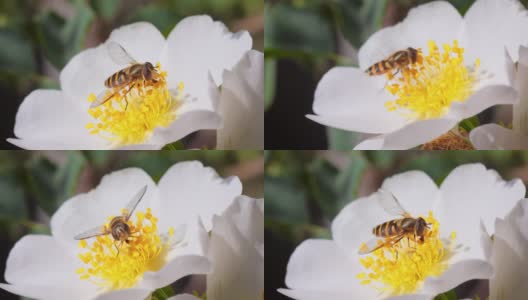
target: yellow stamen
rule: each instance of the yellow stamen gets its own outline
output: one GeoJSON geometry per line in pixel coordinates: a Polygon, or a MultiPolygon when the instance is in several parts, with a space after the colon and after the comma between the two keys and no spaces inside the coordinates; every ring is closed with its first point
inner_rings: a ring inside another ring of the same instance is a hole
{"type": "MultiPolygon", "coordinates": [[[[177,94],[171,94],[167,86],[166,79],[167,73],[162,71],[159,62],[156,66],[159,76],[157,82],[151,81],[136,81],[119,90],[107,90],[106,96],[111,97],[109,101],[97,107],[88,109],[88,113],[95,119],[94,122],[88,123],[86,127],[90,134],[97,134],[108,140],[114,145],[119,146],[143,143],[150,137],[155,128],[160,127],[167,127],[177,118],[177,109],[181,106],[183,91],[183,83],[179,84],[177,94]]],[[[88,98],[89,103],[95,101],[96,97],[94,94],[90,94],[88,98]]]]}
{"type": "Polygon", "coordinates": [[[165,263],[167,253],[171,246],[171,242],[174,230],[171,229],[168,239],[160,237],[157,228],[157,221],[148,207],[146,215],[141,212],[136,213],[137,219],[135,223],[129,220],[128,224],[132,233],[128,240],[128,243],[115,241],[110,235],[98,236],[92,244],[88,246],[85,240],[81,241],[80,248],[87,251],[78,255],[87,267],[77,269],[76,272],[82,279],[91,281],[105,290],[112,290],[123,289],[132,287],[141,279],[143,274],[148,271],[158,271],[165,263]]]}
{"type": "Polygon", "coordinates": [[[389,82],[386,88],[392,95],[396,96],[396,100],[390,101],[384,104],[389,111],[401,111],[408,119],[419,120],[438,118],[444,116],[453,102],[465,102],[473,92],[478,80],[478,69],[481,62],[477,59],[471,67],[464,64],[464,49],[459,47],[457,39],[451,44],[444,44],[442,54],[434,41],[428,42],[429,54],[425,56],[420,51],[417,62],[401,69],[400,76],[392,78],[392,73],[388,75],[389,82]]]}
{"type": "Polygon", "coordinates": [[[369,256],[360,258],[360,262],[366,270],[356,276],[362,285],[369,285],[383,293],[391,295],[398,295],[416,292],[423,283],[426,277],[441,275],[447,268],[448,264],[448,260],[452,253],[454,247],[455,233],[451,234],[448,245],[444,245],[439,236],[439,223],[433,216],[431,211],[428,216],[424,218],[430,224],[430,229],[427,230],[423,243],[420,243],[411,236],[402,238],[397,244],[385,246],[371,253],[369,256]]]}

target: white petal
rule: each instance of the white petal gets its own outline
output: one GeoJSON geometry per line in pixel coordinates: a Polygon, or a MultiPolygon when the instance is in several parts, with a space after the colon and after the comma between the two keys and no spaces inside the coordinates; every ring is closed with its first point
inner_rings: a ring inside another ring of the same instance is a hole
{"type": "Polygon", "coordinates": [[[293,299],[306,300],[318,300],[325,299],[340,300],[344,300],[355,299],[353,294],[350,292],[345,292],[329,290],[322,290],[324,291],[319,290],[289,289],[278,289],[278,292],[289,297],[293,299]]]}
{"type": "Polygon", "coordinates": [[[354,147],[354,150],[379,150],[383,148],[384,139],[384,135],[380,135],[370,138],[366,139],[361,142],[354,147]]]}
{"type": "Polygon", "coordinates": [[[486,124],[473,129],[470,133],[470,140],[474,147],[479,150],[501,150],[505,149],[512,150],[528,149],[528,138],[519,135],[512,130],[495,124],[486,124]]]}
{"type": "Polygon", "coordinates": [[[151,139],[147,143],[152,145],[156,145],[157,147],[166,145],[179,140],[191,133],[201,130],[212,129],[216,129],[220,127],[222,123],[221,116],[216,112],[205,110],[192,110],[194,111],[189,111],[178,116],[175,121],[172,122],[168,128],[156,128],[151,139]]]}
{"type": "Polygon", "coordinates": [[[432,295],[434,295],[448,291],[465,282],[474,279],[487,279],[493,275],[493,267],[488,263],[482,260],[464,260],[449,266],[449,268],[438,277],[429,277],[425,280],[422,292],[432,295]]]}
{"type": "Polygon", "coordinates": [[[167,300],[201,300],[201,299],[189,294],[183,294],[168,298],[167,300]]]}
{"type": "Polygon", "coordinates": [[[506,182],[493,170],[487,170],[482,164],[469,164],[455,168],[443,182],[440,188],[442,195],[442,201],[438,201],[434,210],[440,223],[440,230],[441,236],[448,236],[452,232],[456,232],[457,243],[462,243],[466,249],[456,256],[461,260],[468,259],[485,259],[480,240],[480,222],[482,221],[488,233],[493,234],[495,218],[505,216],[519,200],[525,196],[525,185],[518,179],[506,182]]]}
{"type": "Polygon", "coordinates": [[[54,90],[36,90],[29,94],[20,106],[16,116],[14,133],[19,139],[9,139],[8,141],[23,148],[30,149],[64,150],[67,149],[98,149],[106,148],[104,140],[94,135],[90,135],[88,131],[85,127],[91,120],[87,112],[82,110],[72,99],[68,99],[62,92],[54,90]]]}
{"type": "Polygon", "coordinates": [[[97,95],[105,89],[104,81],[116,71],[116,66],[110,58],[104,44],[97,47],[85,50],[74,56],[63,69],[60,74],[60,82],[62,91],[74,102],[74,104],[80,107],[82,111],[87,111],[90,105],[88,98],[90,94],[97,95]]]}
{"type": "Polygon", "coordinates": [[[373,237],[371,229],[375,226],[390,219],[390,215],[378,204],[378,194],[374,193],[368,197],[360,198],[353,201],[343,208],[333,221],[331,226],[333,239],[338,246],[342,249],[346,249],[352,254],[357,253],[362,243],[365,243],[373,237]],[[352,232],[355,234],[350,234],[352,232]]]}
{"type": "Polygon", "coordinates": [[[385,103],[391,100],[391,96],[383,89],[386,82],[383,78],[370,77],[360,70],[355,68],[341,67],[335,67],[325,74],[318,84],[314,98],[313,110],[317,115],[308,115],[307,117],[321,124],[346,130],[370,133],[383,133],[395,130],[403,126],[407,122],[401,114],[390,112],[385,108],[385,103]]]}
{"type": "Polygon", "coordinates": [[[527,204],[525,199],[518,205],[511,212],[524,220],[524,228],[518,226],[510,216],[505,220],[498,219],[496,223],[496,230],[492,250],[491,262],[495,269],[494,275],[490,280],[490,293],[491,299],[497,299],[501,298],[508,299],[524,299],[528,290],[526,283],[528,279],[528,261],[526,258],[528,254],[528,241],[519,230],[522,229],[526,230],[526,224],[528,220],[525,216],[519,216],[519,214],[524,213],[523,205],[527,204]]]}
{"type": "MultiPolygon", "coordinates": [[[[166,43],[166,40],[156,27],[149,23],[145,22],[138,22],[132,24],[126,25],[113,30],[107,41],[112,41],[116,42],[124,48],[132,57],[132,58],[141,63],[150,62],[155,65],[160,59],[160,54],[166,43]]],[[[115,71],[128,66],[117,65],[114,62],[115,71]]]]}
{"type": "Polygon", "coordinates": [[[205,167],[199,162],[194,162],[184,162],[173,165],[163,176],[159,181],[159,185],[161,200],[161,212],[169,214],[160,219],[160,228],[162,228],[162,222],[169,222],[164,225],[169,225],[176,226],[180,224],[185,223],[195,217],[200,217],[207,231],[211,230],[212,226],[212,216],[215,214],[221,214],[242,191],[241,181],[236,177],[230,177],[226,179],[221,179],[213,168],[205,167]]]}
{"type": "MultiPolygon", "coordinates": [[[[105,89],[104,82],[110,75],[128,66],[124,65],[117,65],[110,57],[105,43],[95,48],[88,49],[78,54],[71,59],[62,71],[60,75],[61,88],[67,94],[79,105],[86,110],[90,105],[87,99],[90,93],[97,95],[105,89]]],[[[159,55],[165,44],[165,40],[161,34],[153,25],[144,22],[140,22],[120,27],[112,32],[109,39],[117,42],[122,45],[129,54],[136,60],[140,62],[149,61],[155,63],[159,60],[159,55]]]]}
{"type": "Polygon", "coordinates": [[[224,120],[223,127],[217,131],[217,149],[263,149],[264,145],[264,89],[263,85],[264,71],[264,57],[262,53],[251,50],[242,59],[233,69],[233,71],[224,71],[223,83],[220,95],[219,106],[219,111],[224,120]]]}
{"type": "Polygon", "coordinates": [[[142,289],[126,289],[128,290],[124,290],[112,291],[99,296],[93,300],[146,300],[150,296],[151,292],[150,290],[142,289]]]}
{"type": "Polygon", "coordinates": [[[226,209],[222,215],[222,217],[231,221],[246,240],[250,241],[253,245],[257,244],[264,243],[264,212],[259,207],[259,200],[242,195],[237,197],[231,205],[226,209]]]}
{"type": "Polygon", "coordinates": [[[522,4],[515,0],[481,0],[475,2],[467,12],[464,18],[468,39],[468,57],[472,59],[477,57],[480,58],[482,70],[487,70],[493,73],[493,83],[506,84],[508,83],[505,65],[505,61],[504,49],[506,48],[515,62],[518,58],[518,46],[528,44],[528,35],[518,28],[528,28],[528,15],[522,4]]]}
{"type": "Polygon", "coordinates": [[[90,299],[98,293],[96,286],[85,280],[80,280],[74,271],[81,266],[81,261],[71,252],[66,248],[62,247],[56,240],[49,236],[37,235],[28,235],[19,240],[15,245],[8,256],[5,275],[6,281],[12,285],[1,284],[0,287],[11,292],[28,297],[49,300],[86,299],[90,299]]]}
{"type": "Polygon", "coordinates": [[[215,216],[213,219],[213,227],[208,255],[214,266],[213,271],[207,275],[207,297],[212,300],[233,299],[260,299],[264,289],[264,258],[257,250],[251,239],[245,238],[236,225],[242,225],[224,215],[221,217],[215,216]]]}
{"type": "Polygon", "coordinates": [[[418,294],[415,294],[411,295],[407,295],[397,296],[386,298],[386,300],[426,300],[430,300],[434,298],[436,296],[434,295],[428,295],[418,294]]]}
{"type": "Polygon", "coordinates": [[[185,255],[183,256],[179,256],[166,263],[161,270],[154,272],[145,272],[142,281],[137,285],[141,288],[150,289],[156,289],[164,287],[188,275],[197,274],[205,274],[211,271],[212,266],[207,257],[195,255],[185,255]]]}
{"type": "MultiPolygon", "coordinates": [[[[285,282],[288,287],[293,290],[328,293],[334,295],[347,295],[349,299],[371,299],[379,293],[376,290],[361,284],[359,280],[355,278],[361,271],[358,256],[354,256],[355,260],[351,259],[347,253],[339,247],[333,241],[325,240],[316,240],[310,239],[303,242],[297,247],[291,256],[287,268],[287,272],[285,282]]],[[[346,299],[341,296],[336,299],[346,299]]],[[[303,297],[301,299],[311,299],[303,297]]]]}
{"type": "Polygon", "coordinates": [[[519,100],[519,95],[512,87],[503,85],[495,85],[491,86],[487,86],[478,90],[465,102],[454,102],[449,109],[448,117],[461,120],[475,115],[492,106],[504,104],[516,104],[519,100]]]}
{"type": "Polygon", "coordinates": [[[364,70],[373,64],[386,58],[396,51],[405,49],[408,47],[421,48],[426,52],[428,41],[433,40],[439,45],[446,43],[452,43],[454,39],[458,39],[460,44],[464,46],[465,40],[463,33],[463,22],[462,18],[456,9],[450,3],[443,1],[436,1],[427,4],[421,5],[410,10],[406,18],[400,23],[394,26],[384,28],[372,35],[360,49],[358,55],[361,69],[364,70]]]}
{"type": "Polygon", "coordinates": [[[217,85],[222,84],[222,73],[224,69],[231,69],[252,46],[252,41],[248,32],[231,33],[222,22],[215,22],[208,16],[192,16],[184,19],[177,24],[167,38],[168,44],[162,51],[161,62],[165,62],[168,75],[168,82],[170,86],[177,86],[179,82],[183,82],[185,86],[185,91],[198,99],[197,108],[212,109],[212,105],[207,91],[208,87],[208,73],[211,73],[217,85]]]}
{"type": "Polygon", "coordinates": [[[429,211],[431,211],[433,207],[433,203],[440,197],[438,188],[436,184],[428,175],[421,171],[411,171],[395,175],[384,180],[382,185],[382,189],[389,191],[397,198],[403,208],[416,217],[417,215],[427,216],[429,211]],[[408,188],[412,186],[412,189],[408,188]]]}
{"type": "Polygon", "coordinates": [[[507,217],[507,220],[512,223],[512,226],[518,228],[524,237],[524,239],[528,240],[528,199],[521,199],[518,203],[512,210],[507,217]]]}
{"type": "Polygon", "coordinates": [[[77,195],[65,202],[52,217],[51,222],[52,233],[58,240],[75,249],[77,248],[78,241],[73,239],[74,236],[94,227],[105,224],[109,216],[116,216],[121,214],[121,209],[125,208],[128,203],[131,199],[143,186],[147,185],[147,189],[146,193],[137,207],[135,211],[145,211],[147,207],[151,207],[154,215],[159,217],[159,201],[157,188],[149,175],[140,169],[134,168],[130,168],[111,173],[103,177],[100,184],[93,190],[88,193],[77,195]]]}
{"type": "Polygon", "coordinates": [[[432,119],[430,120],[416,121],[394,132],[385,135],[383,149],[389,150],[401,150],[410,149],[433,140],[453,128],[458,122],[458,120],[452,119],[432,119]]]}

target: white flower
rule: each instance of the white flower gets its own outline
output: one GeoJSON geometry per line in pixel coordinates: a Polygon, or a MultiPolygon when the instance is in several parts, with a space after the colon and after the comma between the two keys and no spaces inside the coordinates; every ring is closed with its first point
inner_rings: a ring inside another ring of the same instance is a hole
{"type": "MultiPolygon", "coordinates": [[[[208,256],[213,265],[213,271],[207,275],[207,290],[206,294],[208,300],[258,300],[263,299],[264,281],[264,249],[263,226],[263,199],[257,200],[244,196],[240,196],[233,203],[222,215],[213,217],[213,226],[208,251],[208,256]]],[[[199,299],[189,295],[178,295],[168,300],[199,299]]]]}
{"type": "Polygon", "coordinates": [[[505,299],[512,300],[521,300],[525,299],[528,292],[528,199],[522,199],[505,219],[497,219],[495,225],[495,233],[492,240],[489,236],[487,240],[486,254],[490,262],[494,268],[494,275],[490,279],[490,300],[497,300],[505,299]]]}
{"type": "Polygon", "coordinates": [[[180,21],[166,39],[153,25],[143,22],[135,23],[114,30],[106,42],[95,48],[88,49],[78,54],[65,66],[60,75],[61,90],[36,90],[26,97],[17,114],[14,132],[16,137],[7,141],[25,149],[107,149],[114,148],[137,149],[159,149],[195,131],[203,129],[215,129],[221,126],[221,117],[215,113],[210,93],[222,84],[222,72],[233,67],[252,46],[252,40],[247,31],[231,34],[222,22],[214,22],[209,16],[192,16],[180,21]],[[160,77],[156,83],[148,81],[139,84],[126,96],[116,95],[103,105],[90,109],[90,102],[98,95],[105,95],[105,79],[126,66],[120,65],[110,56],[109,41],[119,43],[138,63],[150,62],[155,65],[160,77]],[[211,77],[216,85],[210,90],[209,81],[211,77]]]}
{"type": "Polygon", "coordinates": [[[144,171],[134,168],[117,171],[104,177],[98,187],[88,193],[78,195],[66,201],[51,218],[52,236],[38,235],[28,235],[19,240],[11,251],[7,260],[5,276],[7,284],[0,284],[1,288],[13,293],[37,299],[51,300],[72,299],[86,300],[97,299],[112,299],[143,300],[154,290],[168,285],[180,278],[193,274],[207,274],[212,268],[206,253],[208,236],[206,232],[212,230],[212,215],[222,213],[241,192],[242,188],[238,178],[220,179],[214,170],[204,167],[200,162],[183,162],[172,166],[156,185],[144,171]],[[132,196],[146,184],[147,190],[129,222],[133,237],[135,232],[140,232],[124,244],[116,244],[110,235],[87,239],[80,242],[74,239],[77,234],[108,222],[109,217],[119,215],[132,196]]]}
{"type": "Polygon", "coordinates": [[[217,132],[217,149],[264,149],[264,55],[260,52],[252,50],[234,67],[232,71],[226,70],[223,75],[223,82],[220,94],[216,96],[218,104],[218,111],[223,119],[223,125],[217,132]]]}
{"type": "Polygon", "coordinates": [[[386,179],[382,186],[383,191],[390,191],[400,202],[402,207],[415,217],[422,216],[432,224],[423,244],[411,243],[409,252],[408,240],[404,239],[391,249],[383,251],[376,251],[367,255],[359,255],[357,250],[373,237],[372,228],[379,224],[398,217],[389,216],[378,203],[389,192],[379,192],[352,202],[341,211],[332,223],[332,240],[311,239],[303,242],[293,253],[288,264],[285,282],[288,288],[279,291],[292,298],[305,300],[326,299],[341,300],[354,299],[381,299],[399,294],[395,299],[431,299],[439,293],[447,291],[468,280],[488,278],[492,275],[492,269],[487,261],[481,244],[482,226],[492,235],[495,231],[494,222],[496,217],[504,217],[525,194],[525,187],[520,179],[505,183],[494,170],[488,170],[481,164],[462,165],[452,171],[439,187],[422,171],[411,171],[386,179]],[[398,252],[406,252],[394,260],[398,252]],[[384,259],[380,258],[382,254],[386,255],[384,259]]]}
{"type": "Polygon", "coordinates": [[[528,35],[517,28],[528,28],[528,13],[517,0],[477,0],[462,18],[453,6],[444,1],[437,1],[422,5],[410,10],[406,18],[395,26],[384,28],[372,35],[360,49],[358,55],[360,68],[340,67],[333,68],[321,79],[315,92],[313,108],[316,115],[308,115],[309,118],[321,124],[346,130],[378,135],[361,142],[355,149],[409,149],[432,140],[453,128],[463,119],[470,117],[493,105],[502,104],[513,104],[517,99],[517,92],[508,85],[507,73],[504,67],[506,59],[504,53],[505,49],[516,59],[519,45],[528,43],[528,35]],[[422,50],[416,63],[401,71],[391,81],[384,76],[368,76],[364,71],[375,63],[388,58],[391,54],[410,47],[422,50]]]}
{"type": "Polygon", "coordinates": [[[504,149],[514,150],[517,149],[528,149],[528,47],[521,46],[519,49],[519,56],[517,64],[513,63],[512,59],[508,57],[508,63],[507,67],[510,83],[519,92],[520,101],[513,105],[513,117],[512,130],[495,124],[488,124],[477,127],[470,132],[470,139],[475,148],[481,150],[504,149]]]}

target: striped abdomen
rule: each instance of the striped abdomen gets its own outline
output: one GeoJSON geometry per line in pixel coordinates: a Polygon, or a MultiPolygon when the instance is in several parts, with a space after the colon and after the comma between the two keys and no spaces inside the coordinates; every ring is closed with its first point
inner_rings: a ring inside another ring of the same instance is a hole
{"type": "Polygon", "coordinates": [[[397,219],[386,222],[374,227],[372,231],[374,235],[381,237],[389,237],[401,234],[407,232],[413,232],[414,228],[414,224],[416,223],[416,219],[412,218],[404,218],[400,219],[397,219]]]}
{"type": "Polygon", "coordinates": [[[366,73],[371,76],[384,74],[391,70],[395,68],[396,66],[394,62],[389,60],[383,60],[377,63],[376,63],[367,69],[366,73]]]}
{"type": "Polygon", "coordinates": [[[105,81],[105,86],[109,88],[116,88],[121,87],[129,83],[134,80],[141,78],[141,73],[143,65],[141,64],[136,64],[129,67],[123,69],[115,73],[109,77],[105,81]]]}

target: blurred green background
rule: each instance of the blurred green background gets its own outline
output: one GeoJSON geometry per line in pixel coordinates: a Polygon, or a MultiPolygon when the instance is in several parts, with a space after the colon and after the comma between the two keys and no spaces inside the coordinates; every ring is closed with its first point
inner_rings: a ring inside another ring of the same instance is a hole
{"type": "Polygon", "coordinates": [[[214,19],[223,21],[232,31],[249,30],[254,40],[254,49],[263,50],[264,19],[263,10],[263,0],[45,0],[1,0],[0,5],[0,93],[2,100],[2,109],[0,109],[0,149],[11,149],[15,147],[5,141],[6,137],[13,137],[14,122],[17,109],[25,96],[34,89],[43,88],[59,89],[58,76],[60,71],[70,58],[85,48],[96,46],[105,40],[113,29],[137,21],[151,22],[166,36],[179,21],[186,16],[198,14],[210,14],[214,19]]]}
{"type": "MultiPolygon", "coordinates": [[[[310,238],[331,238],[330,227],[331,221],[344,206],[355,199],[375,192],[381,185],[384,179],[395,174],[411,170],[422,170],[432,178],[439,185],[452,169],[462,164],[480,162],[490,169],[495,169],[504,179],[520,178],[528,184],[528,152],[518,151],[354,151],[347,152],[331,151],[265,151],[265,235],[266,253],[265,292],[267,300],[283,300],[290,299],[277,293],[276,288],[285,287],[284,281],[287,262],[295,247],[304,240],[310,238]]],[[[478,294],[483,300],[487,294],[487,282],[470,282],[457,289],[458,298],[473,298],[478,294]]]]}
{"type": "MultiPolygon", "coordinates": [[[[156,181],[176,162],[188,160],[199,160],[205,165],[214,168],[222,177],[238,176],[243,184],[243,194],[262,199],[264,192],[263,182],[264,162],[262,151],[114,151],[0,151],[0,281],[5,283],[4,272],[7,255],[16,241],[26,234],[49,234],[49,225],[50,217],[64,201],[76,194],[88,191],[98,185],[102,176],[113,171],[129,167],[138,167],[143,169],[156,181]]],[[[20,299],[0,289],[0,300],[20,299]]]]}
{"type": "MultiPolygon", "coordinates": [[[[291,0],[287,1],[265,1],[265,35],[264,39],[265,53],[265,149],[316,149],[349,150],[366,137],[359,134],[328,128],[306,118],[305,115],[313,113],[312,108],[313,98],[316,86],[324,73],[334,66],[357,66],[357,51],[370,35],[383,27],[392,25],[402,20],[411,8],[432,1],[426,0],[291,0]],[[287,125],[289,130],[282,130],[287,125]]],[[[463,15],[475,0],[447,0],[463,15]]],[[[484,122],[502,112],[492,113],[488,110],[480,116],[484,122]]],[[[528,0],[520,0],[527,7],[528,0]]]]}

